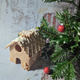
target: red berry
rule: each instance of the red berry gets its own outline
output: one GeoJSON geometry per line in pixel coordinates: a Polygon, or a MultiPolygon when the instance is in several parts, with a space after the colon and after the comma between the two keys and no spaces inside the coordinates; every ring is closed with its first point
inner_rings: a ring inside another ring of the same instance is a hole
{"type": "Polygon", "coordinates": [[[48,74],[49,72],[50,74],[50,68],[49,67],[45,67],[44,69],[44,73],[48,74]]]}
{"type": "Polygon", "coordinates": [[[59,33],[60,32],[64,32],[65,31],[65,27],[62,25],[61,24],[58,28],[59,33]]]}

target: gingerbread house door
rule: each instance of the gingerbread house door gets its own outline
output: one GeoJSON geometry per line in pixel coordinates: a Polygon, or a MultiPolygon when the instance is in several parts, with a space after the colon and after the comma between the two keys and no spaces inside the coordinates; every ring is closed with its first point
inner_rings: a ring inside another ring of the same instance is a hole
{"type": "Polygon", "coordinates": [[[21,62],[22,61],[18,58],[16,58],[16,64],[20,64],[21,62]]]}

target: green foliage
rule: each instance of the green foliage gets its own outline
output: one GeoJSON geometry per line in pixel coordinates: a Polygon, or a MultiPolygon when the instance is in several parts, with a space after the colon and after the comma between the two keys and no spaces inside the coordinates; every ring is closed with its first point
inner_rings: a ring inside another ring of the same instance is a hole
{"type": "Polygon", "coordinates": [[[63,44],[71,42],[73,38],[70,36],[66,35],[62,34],[64,35],[60,34],[62,35],[58,35],[55,39],[51,40],[51,44],[52,42],[58,44],[63,44]]]}
{"type": "Polygon", "coordinates": [[[56,12],[56,16],[60,23],[63,23],[65,26],[65,30],[66,28],[65,33],[66,34],[68,34],[72,36],[75,34],[75,36],[78,31],[80,34],[80,30],[77,29],[80,27],[79,23],[77,23],[77,22],[74,17],[74,20],[73,17],[69,12],[67,7],[64,11],[63,9],[63,13],[60,13],[56,12]]]}
{"type": "Polygon", "coordinates": [[[42,52],[42,56],[40,57],[43,57],[44,55],[45,59],[49,59],[49,57],[53,52],[53,50],[54,46],[50,46],[50,43],[48,43],[43,47],[42,52]]]}
{"type": "Polygon", "coordinates": [[[67,48],[65,49],[64,49],[58,45],[55,45],[55,49],[53,54],[52,54],[50,58],[51,58],[51,62],[55,63],[55,65],[57,61],[58,62],[66,60],[68,57],[69,59],[69,55],[70,53],[67,48]]]}
{"type": "Polygon", "coordinates": [[[48,2],[55,2],[57,0],[43,0],[41,1],[48,2]]]}
{"type": "MultiPolygon", "coordinates": [[[[56,12],[56,17],[59,21],[59,22],[64,24],[65,28],[65,32],[61,33],[57,31],[54,27],[54,25],[51,27],[47,26],[49,25],[47,22],[47,20],[45,20],[44,16],[41,21],[41,26],[36,28],[39,29],[39,32],[45,40],[46,40],[48,37],[50,41],[50,45],[47,46],[52,50],[53,48],[54,52],[51,54],[50,59],[53,64],[55,64],[55,67],[53,67],[53,72],[52,76],[53,80],[59,78],[64,77],[65,80],[76,80],[76,71],[74,65],[75,62],[78,61],[79,57],[80,59],[80,46],[79,48],[80,44],[80,10],[79,6],[75,3],[75,0],[41,0],[44,1],[46,4],[46,2],[50,2],[49,3],[57,1],[58,2],[66,2],[71,4],[74,5],[77,10],[77,12],[73,15],[69,13],[68,9],[67,7],[64,11],[63,9],[63,13],[60,13],[56,12]]],[[[46,54],[50,54],[47,49],[43,49],[43,51],[46,52],[42,54],[46,55],[44,54],[48,53],[46,54]]]]}
{"type": "MultiPolygon", "coordinates": [[[[58,62],[56,66],[53,68],[53,70],[54,71],[52,75],[52,79],[57,79],[57,78],[61,78],[61,76],[65,76],[65,80],[76,80],[76,76],[75,76],[76,71],[75,71],[74,66],[71,62],[70,60],[67,60],[62,62],[59,62],[59,63],[58,62]]],[[[74,58],[73,58],[74,59],[74,58]]],[[[74,60],[73,61],[74,61],[74,60]]]]}
{"type": "MultiPolygon", "coordinates": [[[[66,80],[76,80],[76,73],[73,62],[77,61],[80,56],[80,46],[79,48],[80,44],[80,22],[78,21],[76,21],[76,17],[73,16],[69,13],[68,9],[64,10],[63,9],[63,13],[58,13],[57,11],[56,16],[60,22],[61,23],[63,23],[65,27],[65,32],[62,33],[58,32],[59,31],[55,29],[54,26],[50,27],[52,26],[48,27],[49,24],[48,24],[46,19],[43,17],[41,21],[41,26],[36,28],[39,29],[40,36],[41,34],[44,39],[45,39],[49,38],[50,42],[50,45],[47,45],[52,47],[48,47],[54,50],[53,54],[50,57],[51,62],[56,65],[55,66],[54,68],[53,66],[53,72],[52,76],[53,80],[59,78],[64,77],[65,79],[66,80]],[[74,19],[72,18],[74,17],[74,19]]],[[[47,49],[46,52],[44,48],[43,51],[45,52],[44,55],[45,55],[47,51],[48,53],[47,49]]]]}
{"type": "Polygon", "coordinates": [[[71,4],[77,7],[75,8],[78,8],[78,6],[75,2],[75,0],[41,0],[44,1],[46,4],[46,2],[50,2],[49,3],[57,1],[58,2],[66,2],[71,4]]]}
{"type": "Polygon", "coordinates": [[[57,36],[58,34],[59,33],[55,30],[54,26],[52,27],[48,27],[49,24],[47,22],[44,18],[44,16],[41,21],[41,27],[38,27],[39,29],[40,34],[45,38],[49,38],[51,40],[57,36]]]}

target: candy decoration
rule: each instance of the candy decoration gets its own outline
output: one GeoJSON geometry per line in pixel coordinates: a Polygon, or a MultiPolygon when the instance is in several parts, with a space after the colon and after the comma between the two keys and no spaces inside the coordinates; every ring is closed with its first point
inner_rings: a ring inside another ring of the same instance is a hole
{"type": "Polygon", "coordinates": [[[58,28],[59,33],[60,32],[64,32],[65,31],[65,27],[62,25],[61,24],[58,28]]]}
{"type": "Polygon", "coordinates": [[[44,69],[44,73],[48,74],[49,72],[50,74],[50,68],[49,67],[45,67],[44,69]]]}

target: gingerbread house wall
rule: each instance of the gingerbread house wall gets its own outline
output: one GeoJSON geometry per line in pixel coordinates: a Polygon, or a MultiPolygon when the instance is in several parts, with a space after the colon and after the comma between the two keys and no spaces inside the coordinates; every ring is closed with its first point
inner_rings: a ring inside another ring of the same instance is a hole
{"type": "Polygon", "coordinates": [[[32,66],[37,59],[41,56],[42,51],[39,51],[39,52],[33,55],[34,56],[30,58],[29,65],[32,66]]]}
{"type": "Polygon", "coordinates": [[[29,64],[29,59],[30,59],[27,54],[21,46],[21,51],[20,52],[16,50],[16,45],[19,45],[20,47],[19,43],[16,43],[10,46],[10,61],[15,62],[13,63],[17,63],[16,58],[17,60],[17,58],[21,60],[21,64],[24,64],[22,63],[26,62],[28,66],[29,64]]]}
{"type": "MultiPolygon", "coordinates": [[[[28,70],[26,68],[27,66],[29,71],[30,69],[30,68],[35,62],[38,58],[38,57],[42,55],[41,54],[42,48],[40,51],[39,49],[37,53],[35,53],[35,50],[33,56],[31,55],[30,57],[31,52],[32,53],[31,49],[29,49],[29,51],[27,51],[27,48],[26,50],[23,46],[22,48],[18,42],[15,43],[14,44],[10,46],[10,61],[12,61],[12,62],[17,64],[17,60],[20,60],[22,68],[28,70]],[[29,52],[30,54],[27,53],[29,52]]],[[[28,48],[31,48],[32,43],[31,45],[31,43],[27,45],[28,48]]],[[[34,46],[34,50],[35,49],[37,46],[34,46]]],[[[33,44],[35,45],[35,43],[33,44]]]]}

